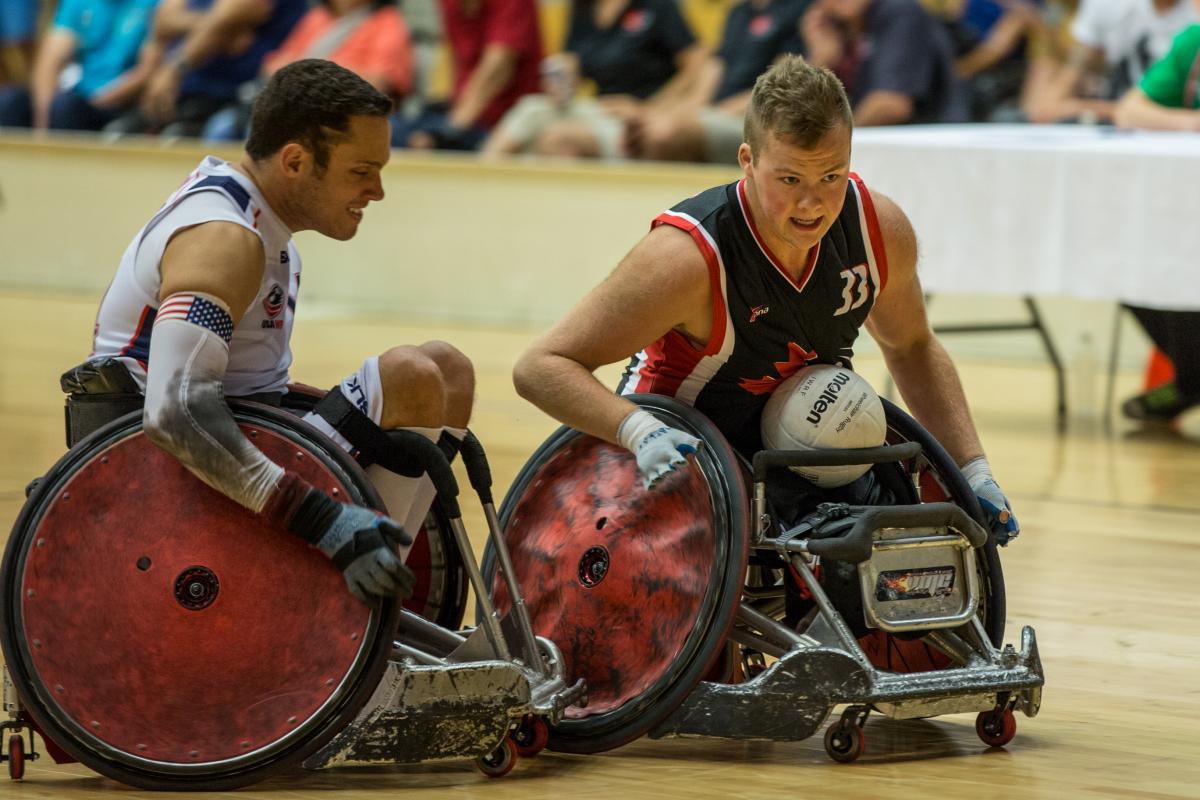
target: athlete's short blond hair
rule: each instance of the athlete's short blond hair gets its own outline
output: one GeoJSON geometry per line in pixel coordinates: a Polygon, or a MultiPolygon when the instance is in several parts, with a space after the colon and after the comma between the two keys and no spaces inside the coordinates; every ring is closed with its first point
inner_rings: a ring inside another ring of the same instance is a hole
{"type": "Polygon", "coordinates": [[[852,130],[853,118],[850,103],[842,83],[830,70],[811,65],[798,55],[791,55],[784,58],[761,75],[755,82],[744,124],[744,138],[751,148],[752,157],[755,161],[768,132],[798,147],[812,148],[827,134],[843,125],[852,130]]]}

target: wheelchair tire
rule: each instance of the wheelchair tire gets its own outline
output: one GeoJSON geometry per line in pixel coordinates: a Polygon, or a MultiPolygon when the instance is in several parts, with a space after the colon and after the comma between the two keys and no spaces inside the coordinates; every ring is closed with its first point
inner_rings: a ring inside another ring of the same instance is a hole
{"type": "MultiPolygon", "coordinates": [[[[455,630],[460,627],[465,613],[468,581],[465,565],[456,541],[450,531],[449,520],[438,504],[434,502],[422,526],[414,535],[414,541],[406,562],[415,575],[414,593],[404,603],[405,608],[443,627],[455,630]]],[[[327,391],[301,384],[289,384],[289,390],[282,399],[283,407],[300,417],[313,410],[327,391]]]]}
{"type": "MultiPolygon", "coordinates": [[[[349,595],[341,575],[325,557],[291,535],[274,530],[185,471],[180,463],[145,439],[140,410],[117,419],[77,443],[38,483],[17,519],[0,567],[0,643],[22,705],[49,739],[90,768],[117,781],[147,789],[226,790],[255,782],[301,761],[340,731],[371,697],[387,665],[401,604],[389,601],[372,611],[349,595]]],[[[320,433],[288,413],[257,403],[230,403],[238,424],[265,453],[341,499],[379,508],[380,499],[356,463],[320,433]]]]}
{"type": "Polygon", "coordinates": [[[448,516],[442,510],[439,504],[433,503],[424,524],[416,534],[406,562],[416,577],[413,594],[405,603],[405,608],[445,628],[456,630],[461,627],[467,605],[468,580],[464,563],[456,541],[452,535],[448,516]]]}
{"type": "MultiPolygon", "coordinates": [[[[572,708],[550,729],[549,750],[589,754],[615,748],[641,736],[672,714],[722,654],[745,581],[749,517],[745,481],[736,455],[706,416],[672,398],[634,394],[629,398],[667,423],[698,436],[705,442],[687,468],[679,468],[650,492],[644,490],[631,453],[564,426],[551,435],[528,460],[501,505],[500,522],[536,632],[554,641],[563,652],[568,679],[583,678],[588,682],[589,707],[572,708]],[[540,491],[548,481],[554,491],[540,491]]],[[[508,591],[497,571],[491,543],[484,552],[483,570],[501,612],[509,607],[508,591]]]]}

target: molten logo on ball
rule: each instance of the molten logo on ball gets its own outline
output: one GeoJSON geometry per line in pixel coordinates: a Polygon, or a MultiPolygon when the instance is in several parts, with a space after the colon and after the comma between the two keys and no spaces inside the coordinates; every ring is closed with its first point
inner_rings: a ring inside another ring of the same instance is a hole
{"type": "MultiPolygon", "coordinates": [[[[877,395],[867,382],[849,369],[828,365],[809,365],[778,385],[766,405],[761,422],[762,443],[769,449],[796,450],[860,448],[883,445],[886,435],[886,422],[882,405],[877,395]]],[[[866,472],[870,465],[859,465],[820,467],[793,467],[792,470],[819,487],[832,488],[850,483],[866,472]]]]}
{"type": "Polygon", "coordinates": [[[806,419],[809,423],[818,424],[821,420],[821,415],[836,401],[841,388],[850,382],[851,374],[846,372],[838,372],[818,397],[806,419]]]}

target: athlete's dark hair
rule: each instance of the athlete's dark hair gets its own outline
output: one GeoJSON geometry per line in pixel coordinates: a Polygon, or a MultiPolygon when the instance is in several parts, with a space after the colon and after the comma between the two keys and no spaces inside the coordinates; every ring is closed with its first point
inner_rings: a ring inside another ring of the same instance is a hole
{"type": "Polygon", "coordinates": [[[839,79],[830,70],[812,65],[799,56],[786,56],[759,77],[755,82],[744,123],[744,139],[749,144],[755,162],[766,133],[770,132],[792,144],[804,148],[812,148],[828,133],[843,125],[852,129],[853,117],[849,100],[839,79]]]}
{"type": "Polygon", "coordinates": [[[274,74],[254,103],[246,152],[257,162],[277,152],[288,143],[297,142],[310,151],[319,170],[323,170],[328,164],[330,145],[346,135],[352,116],[386,117],[392,112],[392,100],[354,73],[327,60],[304,59],[285,66],[274,74]]]}

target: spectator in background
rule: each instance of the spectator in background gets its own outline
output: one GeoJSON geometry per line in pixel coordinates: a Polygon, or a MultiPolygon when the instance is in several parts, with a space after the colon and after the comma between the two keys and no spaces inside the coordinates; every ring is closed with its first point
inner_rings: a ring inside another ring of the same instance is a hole
{"type": "Polygon", "coordinates": [[[97,130],[135,103],[148,78],[148,72],[135,68],[139,50],[153,15],[156,0],[62,0],[50,29],[42,39],[34,64],[29,87],[15,86],[0,90],[0,126],[32,127],[36,129],[97,130]]]}
{"type": "MultiPolygon", "coordinates": [[[[1180,33],[1165,56],[1146,71],[1138,86],[1130,89],[1115,107],[1115,120],[1119,126],[1161,130],[1200,131],[1200,25],[1191,25],[1180,33]]],[[[1172,362],[1176,373],[1173,381],[1125,401],[1122,407],[1124,415],[1132,419],[1151,422],[1179,422],[1184,414],[1200,406],[1200,311],[1171,311],[1129,306],[1130,310],[1157,346],[1172,362]]]]}
{"type": "Polygon", "coordinates": [[[743,123],[754,81],[796,43],[796,30],[810,0],[745,0],[732,8],[728,14],[718,51],[707,59],[690,96],[677,106],[649,112],[631,121],[629,143],[632,157],[657,160],[703,161],[736,165],[738,149],[743,141],[743,123]]]}
{"type": "Polygon", "coordinates": [[[1174,36],[1197,19],[1189,0],[1083,0],[1070,28],[1074,44],[1068,57],[1026,102],[1026,115],[1031,122],[1045,123],[1067,121],[1112,122],[1116,98],[1140,80],[1147,68],[1166,53],[1174,36]]]}
{"type": "Polygon", "coordinates": [[[444,35],[451,54],[453,89],[449,105],[429,104],[413,118],[396,117],[393,121],[393,146],[429,149],[476,150],[502,116],[523,96],[538,91],[542,47],[536,0],[439,0],[444,35]]]}
{"type": "Polygon", "coordinates": [[[170,136],[199,136],[208,118],[235,99],[240,86],[258,75],[265,54],[277,48],[307,10],[306,0],[162,0],[155,17],[153,38],[142,49],[139,66],[151,72],[138,109],[107,124],[104,131],[114,134],[158,132],[170,136]]]}
{"type": "Polygon", "coordinates": [[[214,114],[205,126],[203,138],[210,141],[240,140],[246,136],[253,102],[261,88],[278,69],[301,59],[312,58],[329,60],[355,73],[387,96],[398,99],[410,91],[413,75],[413,55],[407,26],[393,0],[321,0],[300,21],[281,46],[264,60],[259,79],[245,84],[240,88],[238,102],[214,114]]]}
{"type": "Polygon", "coordinates": [[[944,28],[914,0],[815,0],[801,21],[801,50],[811,63],[831,69],[843,82],[852,101],[855,126],[965,121],[968,115],[964,90],[954,74],[952,46],[944,28]]]}
{"type": "Polygon", "coordinates": [[[546,79],[542,94],[524,99],[502,123],[484,151],[489,154],[508,154],[533,150],[543,155],[616,158],[626,155],[625,125],[648,108],[671,107],[690,95],[703,67],[706,54],[682,16],[675,0],[574,0],[565,49],[544,64],[546,79]],[[595,98],[577,96],[580,77],[595,83],[595,98]]]}
{"type": "Polygon", "coordinates": [[[0,86],[18,82],[25,77],[22,73],[10,74],[7,66],[6,51],[12,49],[19,53],[25,71],[33,61],[39,3],[35,0],[0,0],[0,86]]]}
{"type": "Polygon", "coordinates": [[[1016,121],[1020,114],[1020,98],[1028,69],[1026,56],[1027,46],[1033,36],[1042,32],[1044,22],[1038,6],[1025,0],[952,0],[935,11],[949,32],[955,51],[955,73],[965,83],[971,121],[1016,121]]]}

